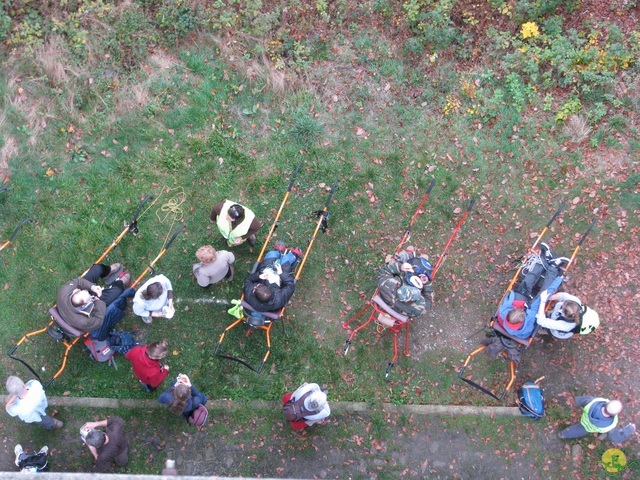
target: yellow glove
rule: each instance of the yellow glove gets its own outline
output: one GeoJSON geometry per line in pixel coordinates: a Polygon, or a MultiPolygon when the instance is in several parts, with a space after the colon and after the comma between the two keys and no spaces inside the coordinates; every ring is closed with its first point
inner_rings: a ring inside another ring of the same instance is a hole
{"type": "Polygon", "coordinates": [[[239,300],[231,300],[231,302],[234,306],[229,309],[228,313],[238,319],[243,318],[244,314],[241,304],[241,300],[237,299],[239,300]]]}

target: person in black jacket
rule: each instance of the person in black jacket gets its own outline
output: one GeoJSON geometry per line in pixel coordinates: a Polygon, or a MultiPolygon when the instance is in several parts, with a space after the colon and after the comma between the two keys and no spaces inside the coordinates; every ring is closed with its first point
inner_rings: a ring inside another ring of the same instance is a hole
{"type": "Polygon", "coordinates": [[[295,281],[293,273],[295,264],[302,255],[302,251],[298,248],[287,250],[283,242],[277,242],[273,250],[266,254],[263,260],[259,263],[258,268],[245,279],[244,288],[244,300],[258,312],[271,312],[280,310],[286,305],[293,294],[295,289],[295,281]]]}

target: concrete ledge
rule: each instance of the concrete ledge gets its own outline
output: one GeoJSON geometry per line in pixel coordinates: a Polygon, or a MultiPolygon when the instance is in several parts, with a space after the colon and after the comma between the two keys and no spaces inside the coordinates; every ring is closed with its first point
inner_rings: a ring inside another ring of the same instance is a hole
{"type": "MultiPolygon", "coordinates": [[[[459,406],[455,405],[396,405],[389,403],[348,402],[336,402],[330,401],[332,412],[336,414],[363,413],[381,410],[389,413],[413,415],[470,415],[493,416],[520,416],[520,410],[516,407],[459,406]]],[[[167,408],[159,403],[154,399],[119,399],[84,397],[64,397],[48,397],[49,405],[53,407],[81,407],[104,408],[130,408],[153,409],[167,408]]],[[[266,401],[238,402],[229,400],[209,400],[207,406],[212,409],[219,409],[234,410],[247,407],[257,410],[272,410],[280,407],[280,402],[266,401]]],[[[5,395],[1,395],[0,400],[5,404],[9,398],[5,395]]]]}
{"type": "MultiPolygon", "coordinates": [[[[168,478],[179,480],[246,480],[246,477],[193,476],[184,476],[180,475],[176,476],[146,475],[122,474],[96,473],[76,473],[54,472],[29,473],[7,472],[0,472],[0,480],[16,480],[17,477],[21,480],[41,480],[44,478],[51,480],[86,480],[100,478],[107,478],[110,480],[167,480],[168,478]]],[[[271,478],[264,478],[260,477],[264,480],[279,480],[271,478]]]]}

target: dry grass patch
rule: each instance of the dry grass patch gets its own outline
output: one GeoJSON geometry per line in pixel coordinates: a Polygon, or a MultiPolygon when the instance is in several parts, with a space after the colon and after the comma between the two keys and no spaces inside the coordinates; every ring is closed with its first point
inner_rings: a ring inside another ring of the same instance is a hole
{"type": "MultiPolygon", "coordinates": [[[[5,142],[0,152],[0,183],[4,183],[9,176],[9,172],[10,173],[8,164],[11,157],[17,154],[18,150],[17,141],[15,138],[7,136],[5,138],[5,142]]],[[[5,122],[0,119],[0,125],[5,122]]]]}
{"type": "Polygon", "coordinates": [[[115,109],[118,116],[125,114],[147,105],[149,101],[149,91],[146,84],[138,84],[130,86],[129,88],[119,90],[117,96],[116,107],[115,109]]]}
{"type": "Polygon", "coordinates": [[[63,43],[57,36],[52,36],[42,47],[38,49],[35,55],[35,62],[43,71],[47,77],[51,85],[59,85],[66,82],[68,77],[65,67],[66,59],[63,43]]]}
{"type": "Polygon", "coordinates": [[[563,128],[563,133],[571,143],[579,144],[588,139],[592,129],[584,118],[574,114],[569,117],[563,128]]]}

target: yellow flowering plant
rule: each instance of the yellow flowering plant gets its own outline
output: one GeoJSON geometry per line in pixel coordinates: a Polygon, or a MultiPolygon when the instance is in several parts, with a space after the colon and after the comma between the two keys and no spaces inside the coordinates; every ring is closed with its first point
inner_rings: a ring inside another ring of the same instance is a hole
{"type": "Polygon", "coordinates": [[[524,39],[531,37],[535,37],[539,35],[540,35],[540,33],[537,24],[534,22],[527,22],[523,24],[522,23],[521,32],[521,33],[524,39]]]}

